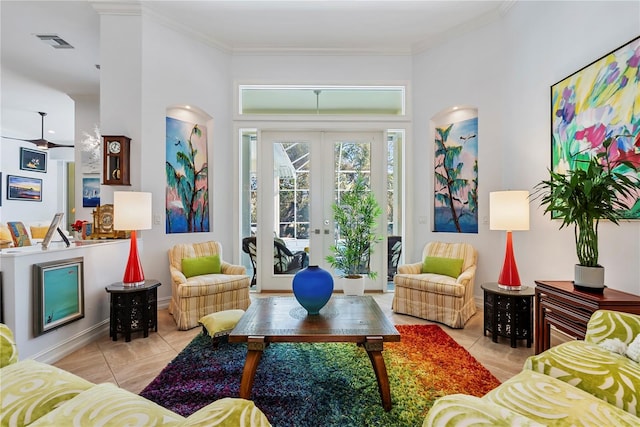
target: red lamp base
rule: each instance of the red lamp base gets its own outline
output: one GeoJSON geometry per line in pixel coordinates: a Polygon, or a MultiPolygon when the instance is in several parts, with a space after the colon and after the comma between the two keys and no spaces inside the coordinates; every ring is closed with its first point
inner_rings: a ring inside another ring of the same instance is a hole
{"type": "Polygon", "coordinates": [[[510,290],[520,290],[522,288],[517,268],[513,251],[512,235],[512,231],[507,231],[506,248],[505,259],[498,281],[499,288],[510,290]]]}
{"type": "Polygon", "coordinates": [[[142,266],[138,254],[136,232],[131,230],[130,242],[130,251],[128,260],[123,279],[123,285],[127,287],[141,286],[145,281],[142,266]]]}

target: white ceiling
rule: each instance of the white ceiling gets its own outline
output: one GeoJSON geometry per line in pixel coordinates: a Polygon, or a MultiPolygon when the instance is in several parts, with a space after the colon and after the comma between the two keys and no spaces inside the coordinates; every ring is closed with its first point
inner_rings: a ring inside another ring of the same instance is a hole
{"type": "Polygon", "coordinates": [[[506,11],[515,0],[497,1],[432,1],[428,0],[396,1],[383,0],[331,1],[300,0],[294,1],[102,1],[15,1],[1,0],[0,4],[1,62],[3,73],[2,100],[2,135],[37,139],[40,135],[40,117],[36,111],[47,111],[46,128],[56,130],[54,135],[45,134],[46,139],[65,144],[73,142],[73,103],[65,96],[50,94],[57,91],[73,96],[99,94],[99,15],[95,8],[128,7],[141,8],[161,22],[231,53],[266,52],[305,52],[355,54],[370,53],[409,54],[418,52],[457,34],[491,21],[506,11]],[[43,94],[29,94],[6,85],[5,75],[34,81],[43,86],[43,94]],[[35,34],[57,34],[76,49],[55,49],[36,38],[35,34]]]}

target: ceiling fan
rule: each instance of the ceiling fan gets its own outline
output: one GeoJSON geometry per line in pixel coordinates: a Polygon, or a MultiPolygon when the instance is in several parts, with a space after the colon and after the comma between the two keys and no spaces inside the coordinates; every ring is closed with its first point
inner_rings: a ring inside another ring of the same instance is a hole
{"type": "Polygon", "coordinates": [[[66,145],[54,143],[44,139],[44,117],[48,114],[45,112],[37,112],[40,114],[42,122],[41,131],[41,139],[27,139],[2,136],[2,138],[16,140],[33,143],[39,148],[42,149],[54,148],[67,147],[71,148],[74,145],[66,145]]]}

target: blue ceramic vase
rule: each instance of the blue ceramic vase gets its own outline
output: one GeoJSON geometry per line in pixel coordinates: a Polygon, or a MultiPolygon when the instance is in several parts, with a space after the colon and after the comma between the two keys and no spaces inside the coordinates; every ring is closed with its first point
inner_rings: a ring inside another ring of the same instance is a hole
{"type": "Polygon", "coordinates": [[[307,311],[309,315],[318,315],[320,310],[327,304],[333,292],[334,284],[332,274],[316,265],[311,265],[306,268],[296,273],[293,279],[293,292],[296,299],[307,311]]]}

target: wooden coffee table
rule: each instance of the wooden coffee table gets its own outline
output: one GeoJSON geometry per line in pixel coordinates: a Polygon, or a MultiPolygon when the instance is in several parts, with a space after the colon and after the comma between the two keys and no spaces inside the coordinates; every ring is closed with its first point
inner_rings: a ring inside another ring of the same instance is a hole
{"type": "Polygon", "coordinates": [[[269,343],[301,343],[353,342],[364,347],[371,361],[377,381],[383,408],[388,412],[391,408],[390,387],[386,367],[382,354],[384,342],[400,342],[400,334],[382,312],[380,308],[371,296],[332,296],[328,304],[321,310],[319,315],[310,316],[294,297],[279,297],[259,298],[253,301],[244,315],[229,336],[229,342],[247,342],[248,350],[241,381],[240,397],[249,400],[256,371],[263,351],[269,343]]]}

